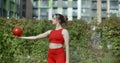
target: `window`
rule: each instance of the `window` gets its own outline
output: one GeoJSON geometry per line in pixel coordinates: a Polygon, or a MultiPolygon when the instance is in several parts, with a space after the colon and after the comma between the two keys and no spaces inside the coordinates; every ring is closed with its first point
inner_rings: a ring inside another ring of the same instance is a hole
{"type": "Polygon", "coordinates": [[[12,12],[14,5],[12,2],[10,5],[10,9],[12,12]]]}
{"type": "Polygon", "coordinates": [[[20,0],[16,0],[17,5],[20,5],[20,0]]]}
{"type": "Polygon", "coordinates": [[[73,8],[73,16],[77,16],[77,8],[73,8]]]}
{"type": "Polygon", "coordinates": [[[63,15],[67,16],[67,8],[63,8],[63,14],[62,12],[63,15]]]}
{"type": "Polygon", "coordinates": [[[22,0],[22,2],[26,2],[26,0],[22,0]]]}
{"type": "Polygon", "coordinates": [[[33,7],[36,8],[38,7],[38,1],[34,1],[33,3],[33,7]]]}
{"type": "Polygon", "coordinates": [[[102,17],[102,21],[104,21],[106,18],[107,17],[102,17]]]}
{"type": "Polygon", "coordinates": [[[73,1],[72,3],[72,7],[75,8],[77,8],[77,1],[73,1]]]}
{"type": "Polygon", "coordinates": [[[47,15],[48,11],[49,10],[45,8],[41,8],[40,10],[40,14],[43,15],[47,15]]]}
{"type": "Polygon", "coordinates": [[[40,2],[40,6],[43,7],[48,7],[49,5],[49,0],[41,0],[40,2]]]}
{"type": "Polygon", "coordinates": [[[68,1],[62,1],[62,7],[67,7],[68,5],[68,1]]]}
{"type": "Polygon", "coordinates": [[[84,8],[81,10],[82,16],[90,16],[91,10],[87,8],[84,8]]]}
{"type": "Polygon", "coordinates": [[[34,8],[33,11],[33,17],[38,17],[38,9],[34,8]]]}
{"type": "Polygon", "coordinates": [[[107,4],[108,3],[104,2],[102,4],[102,9],[106,9],[107,8],[107,4]]]}
{"type": "Polygon", "coordinates": [[[0,0],[0,9],[2,6],[2,1],[0,0]]]}
{"type": "Polygon", "coordinates": [[[52,12],[52,16],[53,15],[57,13],[57,8],[53,8],[52,12]]]}
{"type": "Polygon", "coordinates": [[[41,19],[47,19],[48,17],[48,9],[46,8],[41,8],[40,11],[40,15],[41,19]]]}
{"type": "Polygon", "coordinates": [[[97,14],[95,10],[92,10],[92,17],[98,16],[97,15],[97,14]]]}
{"type": "Polygon", "coordinates": [[[2,15],[2,9],[0,7],[0,18],[2,15]]]}
{"type": "Polygon", "coordinates": [[[26,12],[24,11],[22,11],[22,16],[25,17],[26,17],[26,12]]]}
{"type": "Polygon", "coordinates": [[[92,3],[88,0],[83,0],[82,3],[82,7],[85,8],[90,8],[91,4],[92,3]]]}
{"type": "Polygon", "coordinates": [[[97,2],[92,2],[92,9],[97,9],[97,2]]]}
{"type": "Polygon", "coordinates": [[[23,0],[22,3],[22,8],[25,9],[26,9],[26,0],[23,0]]]}
{"type": "Polygon", "coordinates": [[[2,16],[6,17],[7,13],[7,12],[4,8],[2,11],[2,16]]]}
{"type": "Polygon", "coordinates": [[[25,4],[21,6],[23,7],[21,8],[26,9],[26,5],[25,4]]]}
{"type": "Polygon", "coordinates": [[[110,4],[110,8],[114,9],[118,8],[118,2],[116,1],[111,1],[110,4]]]}
{"type": "Polygon", "coordinates": [[[77,17],[77,16],[73,16],[73,20],[78,18],[77,17]]]}
{"type": "Polygon", "coordinates": [[[8,17],[12,17],[13,16],[13,12],[11,10],[10,12],[10,16],[8,17]]]}
{"type": "Polygon", "coordinates": [[[102,11],[102,17],[106,17],[107,14],[106,11],[102,11]]]}
{"type": "Polygon", "coordinates": [[[53,7],[57,7],[57,1],[53,1],[53,7]]]}

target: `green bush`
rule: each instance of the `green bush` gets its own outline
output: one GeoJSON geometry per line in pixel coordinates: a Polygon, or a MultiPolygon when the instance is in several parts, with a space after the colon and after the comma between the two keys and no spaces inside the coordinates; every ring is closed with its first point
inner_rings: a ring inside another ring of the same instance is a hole
{"type": "Polygon", "coordinates": [[[52,27],[49,23],[51,22],[47,21],[32,21],[23,19],[17,20],[13,18],[9,19],[7,19],[1,18],[0,21],[1,22],[0,25],[0,41],[1,39],[0,44],[0,51],[1,49],[0,56],[0,63],[7,63],[7,62],[11,63],[15,62],[14,63],[22,62],[20,63],[34,63],[32,62],[36,63],[34,62],[42,63],[46,63],[46,59],[45,59],[47,55],[48,44],[48,40],[46,38],[41,40],[33,40],[31,41],[27,40],[17,39],[13,37],[12,31],[15,26],[18,26],[22,28],[23,30],[23,36],[30,36],[39,34],[44,32],[50,29],[52,29],[52,27]]]}
{"type": "MultiPolygon", "coordinates": [[[[18,26],[22,28],[23,30],[23,36],[30,36],[37,35],[51,29],[54,29],[54,27],[51,23],[50,21],[45,20],[39,21],[35,20],[19,19],[9,18],[11,19],[0,18],[0,51],[0,63],[47,63],[47,56],[48,44],[49,42],[47,38],[42,39],[38,40],[28,40],[18,39],[14,37],[13,36],[12,31],[15,26],[18,26]]],[[[67,26],[63,26],[68,29],[70,36],[70,63],[102,63],[106,63],[106,61],[104,62],[104,58],[107,53],[101,52],[98,51],[97,53],[90,49],[92,48],[89,47],[89,43],[91,40],[91,36],[92,32],[88,23],[83,20],[76,20],[68,22],[67,26]]],[[[119,22],[120,24],[118,17],[116,20],[116,18],[114,19],[109,19],[103,22],[99,25],[97,30],[98,32],[102,32],[102,40],[101,38],[102,43],[106,45],[108,41],[112,42],[113,46],[113,47],[112,51],[117,54],[113,56],[117,57],[115,58],[120,57],[117,55],[120,55],[119,52],[120,48],[119,43],[120,42],[119,37],[120,31],[119,22]],[[106,28],[107,26],[107,30],[106,28]]]]}
{"type": "Polygon", "coordinates": [[[110,18],[102,22],[99,26],[99,27],[98,31],[101,32],[102,32],[102,41],[104,44],[105,48],[107,48],[107,46],[105,45],[111,44],[112,46],[112,50],[109,51],[113,52],[114,57],[115,55],[115,60],[118,61],[114,63],[116,63],[120,62],[120,18],[116,17],[110,17],[110,18]]]}

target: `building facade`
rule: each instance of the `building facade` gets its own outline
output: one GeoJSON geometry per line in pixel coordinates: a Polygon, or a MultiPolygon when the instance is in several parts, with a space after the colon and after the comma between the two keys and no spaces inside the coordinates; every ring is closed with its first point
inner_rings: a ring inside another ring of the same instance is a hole
{"type": "Polygon", "coordinates": [[[20,18],[36,19],[40,20],[41,19],[45,19],[52,20],[52,18],[53,14],[58,13],[63,14],[63,15],[68,17],[68,20],[79,19],[83,19],[89,22],[95,18],[97,17],[98,21],[100,22],[108,17],[112,16],[110,15],[120,16],[120,0],[0,0],[0,12],[1,10],[0,16],[9,16],[13,15],[15,16],[19,15],[20,18]],[[7,4],[5,3],[8,3],[8,1],[11,3],[7,4]],[[15,7],[16,5],[17,7],[17,8],[15,7]],[[1,3],[2,2],[4,3],[1,3]],[[17,10],[18,9],[20,10],[17,10]]]}
{"type": "Polygon", "coordinates": [[[19,4],[20,6],[19,0],[0,0],[0,17],[8,17],[6,18],[13,17],[18,18],[19,16],[19,4]]]}

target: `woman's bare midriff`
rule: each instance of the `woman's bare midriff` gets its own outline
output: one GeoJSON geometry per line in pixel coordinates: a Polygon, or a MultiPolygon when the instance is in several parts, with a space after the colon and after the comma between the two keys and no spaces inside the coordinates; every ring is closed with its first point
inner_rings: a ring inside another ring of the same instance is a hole
{"type": "Polygon", "coordinates": [[[49,48],[51,49],[55,49],[63,47],[63,44],[51,43],[49,43],[49,48]]]}

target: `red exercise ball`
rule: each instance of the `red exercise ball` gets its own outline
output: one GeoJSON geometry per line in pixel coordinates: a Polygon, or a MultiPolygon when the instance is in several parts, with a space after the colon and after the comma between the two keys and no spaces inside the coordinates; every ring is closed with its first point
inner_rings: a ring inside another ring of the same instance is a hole
{"type": "Polygon", "coordinates": [[[13,29],[13,33],[15,36],[19,36],[18,37],[22,35],[23,31],[20,27],[16,27],[13,29]]]}

